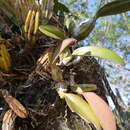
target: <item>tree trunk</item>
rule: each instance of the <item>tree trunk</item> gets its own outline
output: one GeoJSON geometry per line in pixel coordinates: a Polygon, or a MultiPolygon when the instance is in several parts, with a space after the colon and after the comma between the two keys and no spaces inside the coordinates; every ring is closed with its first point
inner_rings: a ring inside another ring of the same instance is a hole
{"type": "MultiPolygon", "coordinates": [[[[83,130],[87,128],[89,129],[90,125],[94,130],[94,126],[91,124],[86,123],[78,116],[74,113],[71,112],[67,106],[64,100],[61,100],[55,89],[55,87],[56,81],[54,81],[50,78],[50,75],[41,70],[40,71],[40,72],[34,70],[28,77],[24,84],[20,85],[19,85],[16,90],[16,87],[10,86],[11,90],[10,93],[18,99],[26,108],[29,112],[29,117],[25,119],[20,118],[18,117],[16,118],[15,127],[16,130],[20,129],[21,130],[68,130],[79,130],[79,129],[83,130]]],[[[74,67],[73,65],[68,67],[66,66],[62,67],[65,81],[66,79],[69,83],[71,75],[74,74],[74,79],[77,84],[95,84],[98,88],[95,92],[99,95],[107,102],[106,95],[105,87],[103,83],[102,74],[102,70],[96,59],[95,59],[91,57],[84,57],[82,61],[76,65],[74,67]]],[[[6,109],[7,111],[8,107],[9,106],[5,105],[6,109]]],[[[4,89],[7,85],[7,83],[4,87],[4,89]]]]}
{"type": "MultiPolygon", "coordinates": [[[[87,123],[74,113],[72,113],[65,103],[65,101],[60,99],[58,94],[55,88],[56,81],[53,81],[50,74],[46,73],[42,67],[38,70],[34,68],[36,68],[36,62],[41,55],[50,47],[55,47],[61,42],[44,36],[40,36],[38,40],[36,45],[32,46],[27,45],[26,41],[22,40],[21,36],[19,34],[15,35],[10,34],[9,38],[10,37],[14,47],[9,51],[12,57],[13,67],[12,73],[16,75],[10,75],[12,74],[7,75],[3,73],[1,73],[0,81],[1,85],[1,90],[5,89],[22,104],[24,105],[29,112],[29,116],[27,118],[23,119],[17,116],[15,120],[14,126],[14,130],[83,130],[90,129],[90,126],[93,130],[95,129],[93,125],[89,123],[87,123]]],[[[95,84],[99,88],[94,91],[100,96],[107,102],[106,94],[113,95],[113,93],[109,93],[111,90],[109,84],[105,82],[107,81],[102,68],[98,63],[96,59],[92,57],[83,57],[80,63],[75,65],[65,66],[60,67],[63,72],[64,81],[65,79],[69,84],[73,75],[74,81],[78,84],[95,84]]],[[[3,109],[1,116],[1,121],[4,114],[8,109],[10,109],[6,102],[1,98],[0,103],[3,109]]],[[[72,92],[70,89],[68,84],[68,92],[72,92]]],[[[58,24],[53,21],[52,24],[58,24]]],[[[2,35],[5,36],[4,32],[2,35]]],[[[118,104],[119,103],[115,101],[118,104]]]]}

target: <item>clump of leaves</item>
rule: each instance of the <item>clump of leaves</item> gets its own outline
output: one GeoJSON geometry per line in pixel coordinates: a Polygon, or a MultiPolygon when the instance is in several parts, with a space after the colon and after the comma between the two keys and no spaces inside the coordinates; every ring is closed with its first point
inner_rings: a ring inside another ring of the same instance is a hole
{"type": "MultiPolygon", "coordinates": [[[[106,103],[98,96],[94,93],[84,92],[80,89],[80,91],[75,90],[85,97],[86,101],[85,101],[80,97],[76,95],[68,93],[66,93],[66,85],[62,83],[62,85],[61,89],[58,89],[58,92],[61,98],[65,98],[66,101],[68,105],[72,111],[77,113],[80,116],[87,121],[89,121],[94,124],[97,129],[101,129],[102,128],[105,130],[116,130],[116,122],[114,117],[110,109],[106,103]],[[106,120],[103,118],[106,117],[106,120]]],[[[100,9],[98,11],[93,19],[89,20],[87,20],[78,25],[71,28],[72,34],[71,32],[71,36],[75,38],[75,41],[79,41],[82,40],[88,36],[93,29],[95,25],[97,19],[100,17],[117,14],[120,13],[130,10],[128,6],[126,8],[121,5],[124,5],[130,3],[129,1],[115,1],[117,2],[112,2],[105,5],[100,9]]],[[[74,50],[72,54],[69,54],[68,58],[71,55],[70,61],[71,60],[73,56],[95,56],[113,61],[114,61],[120,64],[124,64],[124,62],[122,58],[115,53],[110,50],[106,48],[94,46],[89,46],[85,47],[82,47],[75,50],[74,50]]],[[[64,33],[60,32],[59,33],[54,30],[56,29],[51,29],[51,34],[49,30],[50,26],[48,24],[48,29],[41,26],[39,27],[40,31],[44,33],[44,34],[53,38],[55,38],[59,37],[59,34],[64,36],[64,33]]],[[[55,51],[52,59],[54,59],[52,63],[51,61],[50,64],[54,63],[59,55],[63,53],[64,53],[64,49],[61,48],[69,48],[67,47],[71,45],[68,41],[66,44],[61,43],[57,49],[55,51]]],[[[67,24],[68,29],[70,29],[69,25],[67,24]]],[[[57,71],[55,71],[56,75],[58,75],[57,71]]],[[[61,79],[59,79],[59,82],[61,82],[61,79]]],[[[64,58],[67,58],[67,54],[66,57],[64,58]]],[[[54,71],[53,74],[54,76],[54,71]]],[[[80,86],[75,86],[78,87],[80,86]]]]}
{"type": "MultiPolygon", "coordinates": [[[[58,11],[69,12],[69,9],[63,4],[57,1],[45,0],[40,3],[39,1],[31,0],[27,1],[23,0],[16,1],[14,0],[14,3],[17,3],[19,7],[22,11],[21,16],[22,21],[24,24],[23,35],[24,33],[24,38],[28,41],[32,40],[34,35],[38,34],[38,28],[45,35],[54,39],[63,40],[59,46],[51,51],[51,53],[47,52],[38,62],[43,62],[46,72],[47,71],[51,74],[51,78],[57,82],[56,87],[58,93],[61,98],[65,100],[72,112],[76,112],[82,118],[87,122],[91,123],[99,130],[103,129],[106,130],[116,130],[116,122],[112,113],[110,109],[106,103],[98,96],[93,92],[87,92],[87,89],[82,89],[80,85],[76,84],[74,80],[70,87],[73,93],[68,93],[68,84],[64,80],[62,71],[58,65],[62,60],[66,59],[68,60],[64,66],[66,66],[68,62],[72,62],[75,56],[94,56],[107,59],[116,62],[120,64],[125,64],[122,58],[110,50],[106,48],[94,46],[90,46],[78,48],[75,50],[69,51],[69,47],[77,42],[82,40],[88,36],[94,28],[97,19],[104,16],[112,15],[121,13],[130,10],[130,5],[129,7],[130,1],[128,0],[124,1],[120,0],[109,3],[100,8],[92,19],[86,19],[80,23],[74,20],[75,25],[71,29],[69,24],[63,26],[67,29],[60,29],[56,27],[49,24],[48,23],[50,19],[53,15],[53,13],[58,13],[58,11]],[[45,24],[39,26],[42,16],[44,17],[42,22],[45,24]],[[69,34],[70,28],[72,32],[69,34]]],[[[0,68],[6,71],[10,71],[11,65],[11,59],[5,44],[0,44],[1,49],[0,50],[1,57],[0,58],[0,68]]],[[[12,106],[18,107],[21,115],[21,110],[19,107],[21,105],[25,112],[26,110],[17,100],[10,96],[5,98],[6,99],[11,109],[19,116],[19,112],[14,111],[12,106]],[[8,102],[10,98],[14,102],[8,102]]],[[[5,2],[2,0],[2,2],[7,8],[11,1],[5,2]]],[[[27,116],[27,112],[23,113],[25,119],[27,116]]],[[[9,115],[13,115],[13,112],[9,110],[9,115]]],[[[14,12],[11,7],[9,12],[13,11],[14,16],[14,12]]],[[[16,18],[19,14],[15,14],[16,18]]],[[[9,117],[8,122],[11,120],[9,117]]],[[[15,121],[15,115],[13,119],[15,121]]],[[[72,21],[69,23],[73,24],[72,21]]],[[[13,122],[10,123],[13,124],[13,122]]],[[[35,39],[34,42],[35,44],[35,39]]]]}

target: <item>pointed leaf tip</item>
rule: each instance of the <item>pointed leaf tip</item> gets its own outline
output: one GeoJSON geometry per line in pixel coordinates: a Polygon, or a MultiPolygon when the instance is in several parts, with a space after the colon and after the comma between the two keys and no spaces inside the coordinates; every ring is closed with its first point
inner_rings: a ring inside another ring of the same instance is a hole
{"type": "Polygon", "coordinates": [[[65,99],[67,103],[67,104],[71,110],[72,112],[76,112],[79,116],[85,120],[85,121],[93,123],[98,130],[101,128],[100,122],[99,121],[92,109],[88,103],[79,96],[74,94],[69,93],[65,93],[65,99]]]}
{"type": "Polygon", "coordinates": [[[73,55],[88,56],[95,56],[101,58],[107,59],[118,63],[120,64],[124,64],[124,60],[114,52],[108,49],[103,47],[93,46],[89,46],[85,47],[81,47],[75,50],[74,51],[72,54],[73,55]]]}
{"type": "Polygon", "coordinates": [[[82,93],[82,94],[87,101],[88,102],[95,113],[97,117],[100,121],[101,125],[103,129],[104,130],[117,130],[116,126],[116,122],[113,114],[110,109],[106,103],[106,102],[93,92],[86,92],[82,93]]]}
{"type": "Polygon", "coordinates": [[[60,29],[52,25],[41,25],[40,27],[39,25],[39,30],[44,34],[48,36],[56,39],[63,40],[65,39],[65,35],[63,31],[60,29]]]}
{"type": "Polygon", "coordinates": [[[74,44],[77,40],[73,38],[68,38],[64,40],[63,41],[56,49],[52,58],[52,63],[54,63],[58,57],[69,45],[74,44]]]}
{"type": "Polygon", "coordinates": [[[97,15],[97,17],[102,17],[112,15],[119,14],[130,10],[130,0],[115,0],[117,1],[113,1],[108,3],[98,10],[97,15]]]}

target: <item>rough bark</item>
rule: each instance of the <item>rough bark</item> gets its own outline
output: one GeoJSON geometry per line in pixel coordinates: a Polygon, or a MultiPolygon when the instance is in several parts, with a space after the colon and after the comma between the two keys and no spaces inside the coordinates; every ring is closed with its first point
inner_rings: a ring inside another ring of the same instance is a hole
{"type": "MultiPolygon", "coordinates": [[[[55,130],[60,129],[58,130],[70,129],[74,130],[79,128],[82,129],[86,129],[88,126],[88,130],[91,125],[90,126],[86,123],[79,117],[75,114],[70,111],[67,106],[64,100],[61,100],[58,95],[54,87],[56,82],[51,79],[50,79],[42,71],[41,70],[40,75],[34,71],[28,76],[28,77],[24,84],[21,85],[16,88],[11,86],[10,85],[11,89],[10,93],[24,105],[29,111],[29,117],[26,119],[22,119],[18,117],[16,119],[15,125],[15,129],[28,130],[43,130],[41,129],[48,130],[55,130]]],[[[95,92],[103,98],[107,103],[105,88],[103,84],[101,73],[101,68],[96,59],[89,57],[85,57],[80,63],[74,66],[66,67],[67,66],[62,67],[65,81],[66,79],[69,83],[70,77],[74,72],[74,78],[76,83],[81,84],[90,84],[88,83],[96,84],[98,88],[95,92]]],[[[6,106],[6,111],[8,107],[9,106],[6,106]]]]}
{"type": "MultiPolygon", "coordinates": [[[[9,36],[11,43],[13,44],[13,48],[11,48],[10,53],[12,57],[13,67],[12,73],[15,75],[8,74],[8,75],[2,72],[0,78],[1,89],[5,89],[22,104],[24,105],[29,112],[28,118],[24,119],[17,117],[15,122],[14,129],[17,130],[85,130],[90,128],[90,126],[95,129],[93,125],[85,122],[78,116],[70,111],[65,102],[65,101],[60,99],[56,91],[55,87],[56,81],[52,81],[50,74],[46,73],[43,69],[36,71],[36,62],[39,57],[50,47],[56,47],[61,41],[54,40],[54,39],[43,36],[39,36],[38,41],[37,39],[37,44],[32,47],[28,45],[27,41],[23,40],[22,36],[17,32],[17,34],[14,34],[13,30],[9,36]]],[[[84,57],[81,62],[76,65],[62,66],[64,80],[65,80],[69,83],[73,74],[74,79],[77,84],[95,84],[98,88],[95,92],[103,98],[107,102],[106,94],[106,90],[109,91],[110,86],[106,83],[107,79],[104,79],[104,74],[102,68],[98,63],[96,59],[91,57],[84,57]]],[[[0,103],[3,109],[1,116],[1,121],[4,114],[9,108],[9,107],[2,97],[0,103]]],[[[2,35],[6,37],[7,33],[3,32],[2,35]]],[[[68,92],[71,92],[70,87],[68,84],[68,92]]],[[[55,25],[56,24],[54,20],[50,22],[55,25]]]]}

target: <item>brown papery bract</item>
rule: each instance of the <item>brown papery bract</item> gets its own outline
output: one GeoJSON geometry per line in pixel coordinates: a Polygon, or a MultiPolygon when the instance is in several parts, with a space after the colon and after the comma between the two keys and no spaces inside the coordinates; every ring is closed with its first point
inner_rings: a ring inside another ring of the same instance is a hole
{"type": "Polygon", "coordinates": [[[86,92],[82,93],[82,94],[87,101],[88,102],[95,113],[100,122],[103,129],[104,130],[117,130],[116,126],[116,122],[114,116],[109,107],[106,103],[106,102],[93,92],[86,92]]]}

